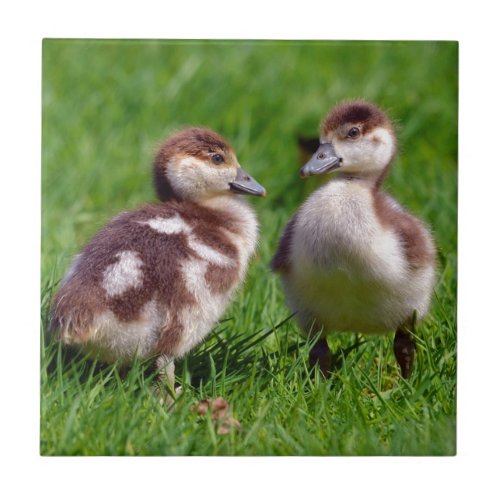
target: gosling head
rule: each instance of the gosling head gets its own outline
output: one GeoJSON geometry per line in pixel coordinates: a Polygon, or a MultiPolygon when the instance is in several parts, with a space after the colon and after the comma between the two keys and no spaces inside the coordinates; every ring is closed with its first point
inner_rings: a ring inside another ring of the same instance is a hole
{"type": "Polygon", "coordinates": [[[265,196],[266,190],[240,167],[234,151],[230,144],[222,137],[211,130],[203,128],[188,128],[172,135],[166,140],[157,153],[154,162],[154,179],[156,191],[160,200],[165,201],[173,198],[181,200],[201,201],[222,195],[233,194],[245,194],[259,196],[265,196]]]}
{"type": "Polygon", "coordinates": [[[301,176],[306,177],[336,171],[347,177],[372,180],[379,183],[385,174],[396,153],[397,143],[393,127],[386,114],[373,104],[363,101],[347,101],[333,108],[324,119],[321,130],[320,146],[309,161],[301,168],[301,176]]]}

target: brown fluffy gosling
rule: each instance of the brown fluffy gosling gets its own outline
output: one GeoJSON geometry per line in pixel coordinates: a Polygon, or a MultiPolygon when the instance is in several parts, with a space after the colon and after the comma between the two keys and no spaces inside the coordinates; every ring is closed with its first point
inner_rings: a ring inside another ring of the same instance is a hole
{"type": "Polygon", "coordinates": [[[265,196],[265,189],[241,169],[233,149],[225,139],[211,130],[199,128],[190,128],[170,136],[156,154],[153,168],[156,191],[162,203],[147,205],[134,211],[121,213],[100,230],[76,258],[64,278],[53,303],[51,328],[64,343],[82,346],[100,360],[129,364],[135,356],[143,359],[157,356],[157,363],[172,389],[174,382],[174,360],[184,355],[203,340],[224,312],[245,275],[249,260],[255,251],[258,235],[258,223],[253,210],[240,194],[265,196]]]}
{"type": "MultiPolygon", "coordinates": [[[[337,172],[337,177],[311,194],[285,228],[271,267],[281,275],[288,304],[297,314],[298,323],[305,333],[314,329],[325,334],[330,331],[346,331],[370,334],[395,331],[394,352],[404,378],[409,378],[414,360],[415,345],[410,332],[415,312],[418,319],[422,319],[429,309],[435,277],[435,247],[431,235],[422,222],[407,212],[390,196],[379,189],[396,153],[397,143],[393,127],[386,115],[373,104],[363,101],[353,101],[340,104],[329,112],[322,125],[319,149],[301,169],[301,177],[337,172]]],[[[311,364],[318,363],[324,374],[330,370],[331,356],[324,335],[310,353],[311,364]]]]}

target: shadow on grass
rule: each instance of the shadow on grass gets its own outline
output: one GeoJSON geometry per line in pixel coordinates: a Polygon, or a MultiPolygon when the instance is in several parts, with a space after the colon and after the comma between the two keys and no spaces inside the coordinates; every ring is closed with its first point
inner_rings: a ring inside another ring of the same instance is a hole
{"type": "MultiPolygon", "coordinates": [[[[224,377],[228,380],[245,379],[251,371],[256,362],[261,371],[277,371],[277,362],[270,362],[280,357],[286,357],[288,361],[282,365],[285,371],[300,351],[307,361],[309,352],[317,341],[321,334],[311,334],[306,337],[296,335],[294,339],[290,341],[287,334],[277,339],[279,345],[277,350],[269,352],[254,348],[265,341],[269,336],[282,328],[294,317],[293,313],[276,325],[266,331],[260,330],[251,335],[240,333],[235,336],[223,335],[227,331],[227,327],[214,333],[218,341],[203,345],[196,351],[182,361],[183,365],[178,368],[184,383],[188,382],[193,388],[219,377],[224,377]]],[[[347,347],[341,347],[332,353],[331,376],[342,367],[350,353],[359,350],[357,349],[367,342],[357,337],[355,343],[347,347]]],[[[306,365],[310,377],[315,378],[316,367],[306,365]]]]}
{"type": "MultiPolygon", "coordinates": [[[[224,335],[228,327],[217,330],[213,333],[210,340],[204,343],[190,355],[176,362],[176,371],[184,380],[189,379],[189,384],[195,387],[221,373],[226,377],[231,378],[244,377],[248,369],[255,361],[257,355],[263,363],[263,368],[266,368],[267,356],[260,356],[261,351],[253,349],[290,320],[290,316],[266,331],[260,330],[250,335],[243,332],[233,336],[224,335]]],[[[76,376],[81,384],[86,383],[89,379],[94,377],[105,378],[109,380],[115,377],[109,377],[111,372],[115,372],[118,377],[124,380],[131,376],[135,378],[137,371],[141,371],[146,379],[153,379],[159,374],[153,358],[143,360],[135,359],[131,366],[121,366],[120,363],[108,364],[94,359],[80,348],[63,345],[54,338],[48,331],[48,318],[42,318],[41,359],[42,370],[48,378],[60,377],[64,374],[76,376]]],[[[286,353],[291,355],[301,347],[298,341],[288,347],[286,353]]],[[[230,319],[220,322],[223,326],[230,319]]]]}
{"type": "MultiPolygon", "coordinates": [[[[188,376],[190,385],[197,387],[220,374],[229,379],[244,378],[256,361],[262,364],[262,369],[270,369],[269,357],[264,355],[261,350],[253,349],[288,323],[293,316],[293,314],[267,330],[261,329],[249,335],[244,331],[233,336],[225,335],[229,327],[225,327],[211,334],[217,338],[215,342],[206,343],[181,361],[182,365],[181,371],[184,382],[188,376]]],[[[282,354],[292,355],[300,349],[301,344],[300,339],[288,346],[282,354]]]]}
{"type": "MultiPolygon", "coordinates": [[[[286,334],[277,338],[278,350],[266,352],[258,346],[265,342],[271,335],[284,327],[295,314],[291,314],[277,324],[266,330],[262,329],[250,334],[243,332],[233,335],[227,335],[229,318],[220,323],[220,328],[213,332],[209,341],[202,344],[191,354],[176,362],[176,373],[183,383],[195,388],[205,385],[210,381],[225,379],[232,382],[245,379],[256,364],[261,371],[276,371],[276,358],[284,357],[291,361],[300,351],[307,358],[309,351],[319,338],[318,334],[305,337],[297,335],[291,342],[286,334]]],[[[154,358],[145,360],[135,359],[131,366],[122,366],[118,363],[109,364],[93,359],[81,349],[63,345],[47,333],[48,321],[45,317],[42,321],[42,369],[48,378],[57,377],[67,374],[78,379],[81,385],[93,378],[98,379],[103,383],[110,383],[118,377],[123,381],[128,379],[135,380],[140,372],[146,382],[157,377],[158,373],[154,358]]],[[[366,342],[357,338],[355,343],[348,347],[341,347],[332,353],[331,374],[341,369],[348,355],[366,342]]],[[[308,366],[309,375],[314,378],[316,367],[308,366]]],[[[288,361],[282,366],[289,366],[288,361]]]]}

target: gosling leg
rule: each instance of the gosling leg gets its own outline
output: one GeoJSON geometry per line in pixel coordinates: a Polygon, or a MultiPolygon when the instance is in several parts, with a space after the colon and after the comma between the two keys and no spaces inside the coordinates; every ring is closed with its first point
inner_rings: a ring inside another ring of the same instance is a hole
{"type": "Polygon", "coordinates": [[[170,409],[175,402],[174,395],[181,393],[175,390],[175,366],[173,358],[165,355],[160,355],[156,361],[156,365],[158,372],[158,394],[160,401],[164,402],[170,409]]]}
{"type": "Polygon", "coordinates": [[[410,333],[401,327],[396,330],[394,341],[394,351],[396,359],[400,367],[403,378],[409,379],[413,367],[416,348],[415,343],[410,333]]]}
{"type": "Polygon", "coordinates": [[[331,371],[332,357],[329,347],[325,338],[320,338],[310,351],[309,356],[309,362],[311,367],[313,367],[317,364],[325,377],[329,376],[331,371]]]}

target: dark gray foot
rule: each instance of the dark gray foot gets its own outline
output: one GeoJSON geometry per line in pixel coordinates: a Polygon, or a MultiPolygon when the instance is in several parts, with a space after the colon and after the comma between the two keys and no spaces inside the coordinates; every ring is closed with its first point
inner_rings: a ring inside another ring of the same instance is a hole
{"type": "Polygon", "coordinates": [[[326,340],[327,339],[319,339],[317,343],[314,345],[309,354],[309,362],[311,367],[314,367],[317,363],[323,375],[326,377],[330,374],[331,370],[332,356],[326,340]]]}
{"type": "Polygon", "coordinates": [[[416,349],[415,344],[412,338],[411,334],[400,328],[397,328],[394,340],[394,351],[396,359],[400,367],[403,378],[407,379],[410,377],[414,361],[416,349]]]}

